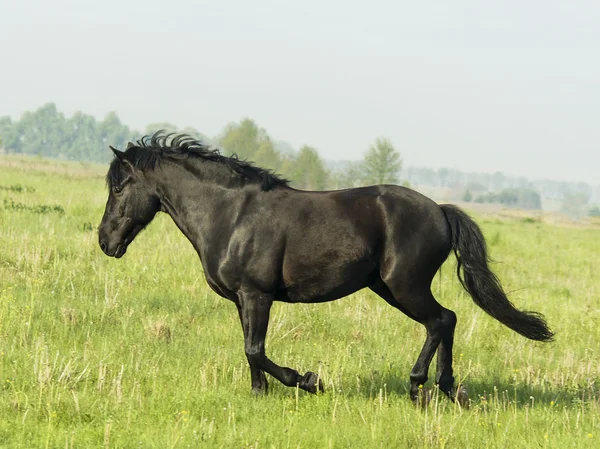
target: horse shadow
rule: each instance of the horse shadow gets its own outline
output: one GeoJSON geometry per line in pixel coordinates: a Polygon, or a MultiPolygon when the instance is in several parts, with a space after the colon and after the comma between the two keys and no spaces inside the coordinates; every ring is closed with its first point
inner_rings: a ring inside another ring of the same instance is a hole
{"type": "MultiPolygon", "coordinates": [[[[475,406],[480,405],[485,406],[495,404],[519,408],[529,408],[541,405],[551,407],[569,407],[580,406],[590,401],[600,401],[600,394],[593,385],[576,387],[560,387],[548,385],[536,385],[519,382],[512,382],[507,379],[494,378],[490,379],[471,378],[465,380],[464,385],[468,393],[470,405],[475,406]]],[[[356,385],[348,385],[341,394],[351,397],[375,398],[382,395],[404,397],[409,398],[410,384],[409,380],[395,376],[390,372],[381,373],[376,370],[371,373],[357,376],[356,385]]],[[[445,395],[437,390],[431,379],[423,388],[431,390],[433,396],[439,395],[440,400],[446,400],[445,395]]]]}

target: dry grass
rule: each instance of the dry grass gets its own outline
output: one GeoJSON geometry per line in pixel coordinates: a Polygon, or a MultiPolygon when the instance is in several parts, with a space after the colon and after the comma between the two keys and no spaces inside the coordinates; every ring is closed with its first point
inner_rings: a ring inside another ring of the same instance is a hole
{"type": "Polygon", "coordinates": [[[146,328],[150,336],[158,340],[168,343],[171,341],[171,328],[167,324],[165,319],[161,319],[149,322],[146,328]]]}

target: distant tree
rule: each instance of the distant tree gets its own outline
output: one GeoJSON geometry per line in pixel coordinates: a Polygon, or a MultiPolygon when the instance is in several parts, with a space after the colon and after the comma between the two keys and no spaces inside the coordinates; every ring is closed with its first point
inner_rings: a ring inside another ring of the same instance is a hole
{"type": "Polygon", "coordinates": [[[62,152],[57,156],[69,159],[92,159],[108,160],[110,153],[108,146],[110,144],[117,146],[121,142],[108,142],[104,149],[105,154],[102,156],[102,141],[99,134],[97,123],[94,117],[78,111],[68,120],[66,125],[69,131],[66,137],[67,142],[62,149],[62,152]]]}
{"type": "Polygon", "coordinates": [[[518,190],[518,206],[521,208],[531,210],[538,210],[542,208],[541,197],[539,193],[533,189],[529,188],[522,188],[518,190]]]}
{"type": "Polygon", "coordinates": [[[471,202],[473,198],[473,196],[470,190],[468,189],[464,190],[463,201],[467,202],[471,202]]]}
{"type": "Polygon", "coordinates": [[[349,188],[357,187],[363,185],[364,173],[363,164],[359,162],[350,162],[344,169],[338,170],[332,175],[332,186],[334,189],[349,188]]]}
{"type": "Polygon", "coordinates": [[[32,112],[25,112],[14,129],[18,134],[18,139],[15,141],[16,145],[15,152],[48,156],[55,157],[65,157],[65,148],[69,143],[69,138],[73,131],[67,128],[67,121],[62,113],[58,112],[55,103],[48,103],[32,112]]]}
{"type": "Polygon", "coordinates": [[[228,125],[219,140],[219,145],[226,151],[230,153],[234,153],[240,158],[249,160],[263,167],[275,170],[280,170],[283,164],[282,156],[276,151],[272,141],[264,129],[259,128],[253,120],[247,118],[238,123],[232,123],[228,125]]]}
{"type": "Polygon", "coordinates": [[[279,154],[275,149],[270,139],[261,141],[254,155],[249,159],[257,165],[262,167],[278,171],[282,168],[282,162],[281,158],[279,154]]]}
{"type": "Polygon", "coordinates": [[[437,173],[439,181],[439,185],[442,187],[446,187],[447,186],[449,171],[447,168],[441,167],[443,168],[438,169],[437,173]]]}
{"type": "Polygon", "coordinates": [[[538,192],[530,188],[520,189],[512,188],[510,189],[504,189],[497,193],[491,192],[478,196],[474,201],[478,203],[498,203],[510,207],[514,207],[532,210],[537,210],[541,209],[541,198],[538,192]]]}
{"type": "Polygon", "coordinates": [[[89,160],[101,162],[106,162],[112,157],[108,148],[109,144],[114,146],[121,147],[132,137],[129,128],[121,123],[116,113],[112,112],[107,115],[104,121],[98,122],[94,117],[78,111],[69,120],[59,111],[54,103],[48,103],[34,111],[25,112],[19,120],[12,123],[9,117],[0,118],[0,133],[3,137],[6,150],[13,153],[33,154],[48,157],[76,160],[89,160]]]}
{"type": "Polygon", "coordinates": [[[592,217],[600,217],[600,206],[599,206],[595,205],[597,206],[592,206],[588,211],[588,215],[592,217]]]}
{"type": "Polygon", "coordinates": [[[207,144],[211,144],[211,139],[194,128],[190,126],[189,126],[182,129],[181,132],[182,133],[192,137],[197,140],[207,144]]]}
{"type": "Polygon", "coordinates": [[[408,167],[403,173],[403,177],[412,183],[419,185],[436,185],[436,172],[431,169],[420,167],[408,167]]]}
{"type": "Polygon", "coordinates": [[[147,125],[144,131],[144,135],[152,135],[158,131],[163,130],[169,133],[173,133],[178,131],[177,126],[169,122],[155,122],[147,125]]]}
{"type": "Polygon", "coordinates": [[[284,158],[293,158],[296,153],[295,149],[288,143],[284,141],[278,140],[280,141],[273,141],[273,144],[276,151],[284,158]]]}
{"type": "Polygon", "coordinates": [[[419,183],[427,185],[435,185],[435,182],[436,174],[434,170],[429,168],[425,168],[421,170],[420,176],[419,183]]]}
{"type": "Polygon", "coordinates": [[[294,158],[290,165],[290,172],[289,177],[291,178],[293,186],[301,189],[312,190],[324,190],[327,183],[329,174],[325,167],[323,162],[314,148],[304,145],[299,151],[297,157],[294,158]]]}
{"type": "Polygon", "coordinates": [[[10,139],[14,139],[13,124],[10,116],[2,116],[0,119],[0,138],[6,150],[7,149],[15,144],[10,139]],[[13,143],[13,145],[10,144],[13,143]]]}
{"type": "Polygon", "coordinates": [[[564,194],[562,201],[561,207],[560,211],[573,218],[578,219],[584,215],[586,207],[590,197],[588,194],[581,192],[569,192],[564,194]]]}
{"type": "Polygon", "coordinates": [[[375,143],[371,146],[364,159],[363,166],[364,171],[363,176],[363,182],[366,184],[398,184],[398,174],[401,168],[402,164],[399,152],[393,146],[390,141],[384,138],[378,138],[375,143]]]}
{"type": "Polygon", "coordinates": [[[103,121],[98,124],[98,134],[100,143],[99,155],[103,161],[108,158],[112,158],[112,154],[109,150],[109,144],[118,148],[125,148],[128,142],[139,139],[140,138],[139,133],[136,133],[130,130],[126,125],[122,124],[118,116],[115,112],[109,112],[105,117],[103,121]]]}
{"type": "Polygon", "coordinates": [[[257,150],[266,133],[261,133],[261,131],[253,120],[247,118],[238,123],[231,123],[227,125],[223,134],[219,139],[219,145],[229,152],[234,153],[243,158],[248,158],[253,157],[257,150]]]}
{"type": "Polygon", "coordinates": [[[496,172],[491,176],[491,181],[490,190],[496,191],[500,190],[504,188],[505,180],[505,175],[501,172],[496,172]]]}
{"type": "Polygon", "coordinates": [[[471,191],[471,193],[479,193],[484,192],[486,191],[486,187],[482,184],[477,182],[468,182],[465,187],[465,189],[471,191]]]}

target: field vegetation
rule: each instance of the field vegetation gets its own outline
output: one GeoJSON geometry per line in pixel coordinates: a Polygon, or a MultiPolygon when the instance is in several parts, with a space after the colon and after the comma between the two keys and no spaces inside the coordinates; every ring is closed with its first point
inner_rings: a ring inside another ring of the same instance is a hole
{"type": "Polygon", "coordinates": [[[528,341],[484,314],[462,290],[455,274],[455,258],[451,256],[433,283],[432,290],[440,302],[458,314],[454,359],[457,378],[467,386],[472,405],[466,410],[437,395],[425,409],[416,409],[408,398],[408,376],[425,339],[425,330],[367,290],[335,302],[315,305],[274,305],[267,344],[270,355],[276,362],[305,371],[319,371],[327,391],[315,397],[271,380],[269,396],[252,398],[241,328],[234,305],[213,293],[206,284],[196,253],[167,216],[160,216],[133,242],[124,258],[117,260],[105,257],[97,245],[97,231],[107,195],[104,185],[105,166],[4,156],[0,160],[0,448],[156,447],[275,448],[596,448],[600,446],[600,231],[598,227],[553,226],[539,218],[475,215],[487,238],[496,271],[517,307],[544,313],[557,336],[550,345],[528,341]]]}

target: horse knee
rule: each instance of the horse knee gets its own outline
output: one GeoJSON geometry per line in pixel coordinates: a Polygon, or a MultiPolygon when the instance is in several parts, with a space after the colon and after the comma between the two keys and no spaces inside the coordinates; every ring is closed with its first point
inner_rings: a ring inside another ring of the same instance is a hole
{"type": "Polygon", "coordinates": [[[248,362],[253,366],[261,367],[265,356],[264,349],[257,348],[253,347],[246,347],[245,352],[248,362]]]}

